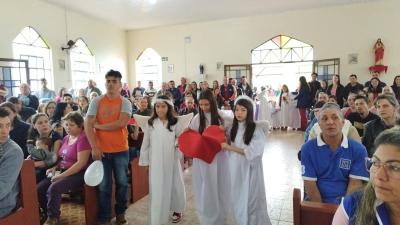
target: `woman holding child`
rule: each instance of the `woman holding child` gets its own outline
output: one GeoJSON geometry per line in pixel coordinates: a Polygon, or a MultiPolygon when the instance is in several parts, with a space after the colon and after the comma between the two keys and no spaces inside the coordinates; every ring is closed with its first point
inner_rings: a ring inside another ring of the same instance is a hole
{"type": "Polygon", "coordinates": [[[58,155],[62,159],[55,167],[48,170],[54,175],[50,178],[47,178],[41,181],[38,185],[38,193],[40,206],[47,215],[47,219],[44,225],[51,225],[58,224],[61,212],[60,210],[61,200],[61,194],[80,187],[84,184],[84,174],[89,162],[91,148],[83,129],[84,119],[78,112],[71,112],[63,118],[65,129],[68,135],[64,137],[58,155]],[[60,170],[60,174],[55,175],[55,170],[60,170]]]}
{"type": "MultiPolygon", "coordinates": [[[[62,137],[56,132],[51,129],[47,115],[43,113],[39,113],[32,116],[32,126],[28,133],[28,139],[26,143],[35,144],[39,137],[48,137],[52,139],[51,144],[48,149],[53,152],[58,153],[59,148],[60,149],[62,137]]],[[[39,174],[38,174],[36,178],[38,183],[39,182],[46,177],[46,170],[50,165],[46,165],[45,160],[35,161],[35,167],[43,171],[39,174]]]]}

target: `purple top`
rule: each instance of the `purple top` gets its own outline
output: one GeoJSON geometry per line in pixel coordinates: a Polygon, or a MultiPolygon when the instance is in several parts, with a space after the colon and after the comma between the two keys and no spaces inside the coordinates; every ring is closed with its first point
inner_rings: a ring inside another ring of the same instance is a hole
{"type": "Polygon", "coordinates": [[[84,131],[82,130],[77,140],[73,144],[69,145],[68,146],[69,135],[65,136],[62,142],[61,148],[60,148],[59,152],[59,156],[60,156],[62,160],[61,159],[60,165],[62,169],[66,169],[70,168],[73,164],[77,162],[78,158],[78,152],[87,150],[91,150],[91,147],[84,131]]]}

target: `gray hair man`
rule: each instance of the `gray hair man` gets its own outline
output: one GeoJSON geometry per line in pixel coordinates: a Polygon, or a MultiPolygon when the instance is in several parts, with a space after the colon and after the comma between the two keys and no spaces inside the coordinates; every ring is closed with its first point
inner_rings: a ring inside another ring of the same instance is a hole
{"type": "Polygon", "coordinates": [[[301,149],[301,154],[302,174],[304,182],[305,196],[305,200],[317,202],[321,202],[339,204],[342,197],[362,186],[362,180],[368,180],[369,175],[364,165],[364,161],[367,156],[367,152],[364,146],[357,142],[346,137],[342,132],[342,128],[344,124],[344,117],[339,106],[335,103],[326,103],[319,111],[318,119],[321,130],[321,134],[316,138],[309,141],[304,144],[301,149]]]}

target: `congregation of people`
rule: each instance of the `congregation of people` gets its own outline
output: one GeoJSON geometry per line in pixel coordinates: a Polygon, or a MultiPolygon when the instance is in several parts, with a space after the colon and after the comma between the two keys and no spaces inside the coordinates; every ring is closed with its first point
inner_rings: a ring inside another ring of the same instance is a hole
{"type": "Polygon", "coordinates": [[[340,205],[332,224],[400,224],[400,133],[399,129],[400,75],[395,76],[391,86],[381,81],[379,73],[374,73],[368,81],[361,85],[356,74],[348,75],[348,84],[342,85],[343,76],[333,75],[331,81],[318,80],[318,74],[312,73],[308,83],[306,77],[300,76],[297,90],[290,90],[285,83],[278,91],[266,84],[258,90],[250,84],[247,77],[231,78],[224,76],[221,84],[215,79],[210,87],[207,81],[198,82],[182,77],[177,87],[174,80],[162,83],[160,88],[154,86],[153,81],[147,81],[147,88],[142,87],[141,81],[131,90],[128,84],[121,82],[122,76],[119,71],[109,70],[105,76],[106,92],[102,92],[93,80],[88,80],[88,86],[71,93],[65,87],[56,92],[48,88],[46,79],[41,79],[41,90],[30,90],[29,84],[21,84],[19,96],[8,96],[5,87],[0,88],[0,201],[0,218],[6,217],[18,208],[19,185],[18,176],[24,159],[34,161],[41,222],[47,225],[60,224],[62,195],[83,186],[85,170],[95,160],[101,160],[104,168],[104,177],[98,188],[97,224],[110,224],[114,210],[116,224],[128,224],[125,213],[128,206],[127,193],[130,174],[129,165],[132,159],[139,157],[139,164],[149,171],[150,187],[149,224],[156,225],[181,222],[186,206],[186,194],[182,171],[188,167],[192,168],[194,200],[197,214],[201,225],[222,225],[231,214],[237,225],[266,225],[271,224],[267,211],[267,203],[262,162],[264,147],[268,142],[267,133],[278,129],[284,132],[291,130],[304,131],[304,142],[298,154],[301,165],[304,184],[304,200],[340,205]],[[177,138],[189,129],[201,134],[212,125],[220,126],[227,138],[212,162],[208,163],[200,159],[183,156],[177,145],[177,138]],[[115,208],[110,202],[115,182],[115,208]],[[268,121],[269,128],[265,129],[260,121],[268,121]]]}

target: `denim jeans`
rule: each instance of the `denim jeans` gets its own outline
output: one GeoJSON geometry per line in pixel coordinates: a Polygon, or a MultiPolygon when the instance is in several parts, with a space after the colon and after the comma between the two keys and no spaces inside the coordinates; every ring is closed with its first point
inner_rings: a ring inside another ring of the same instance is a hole
{"type": "Polygon", "coordinates": [[[99,201],[98,208],[97,219],[99,223],[108,223],[111,219],[111,209],[112,183],[113,181],[112,176],[114,173],[114,177],[116,189],[116,200],[115,211],[116,215],[124,214],[127,208],[127,202],[128,180],[127,176],[128,172],[129,154],[128,150],[123,152],[111,153],[104,153],[104,156],[102,160],[104,169],[104,176],[102,181],[98,187],[99,192],[98,197],[99,201]]]}

